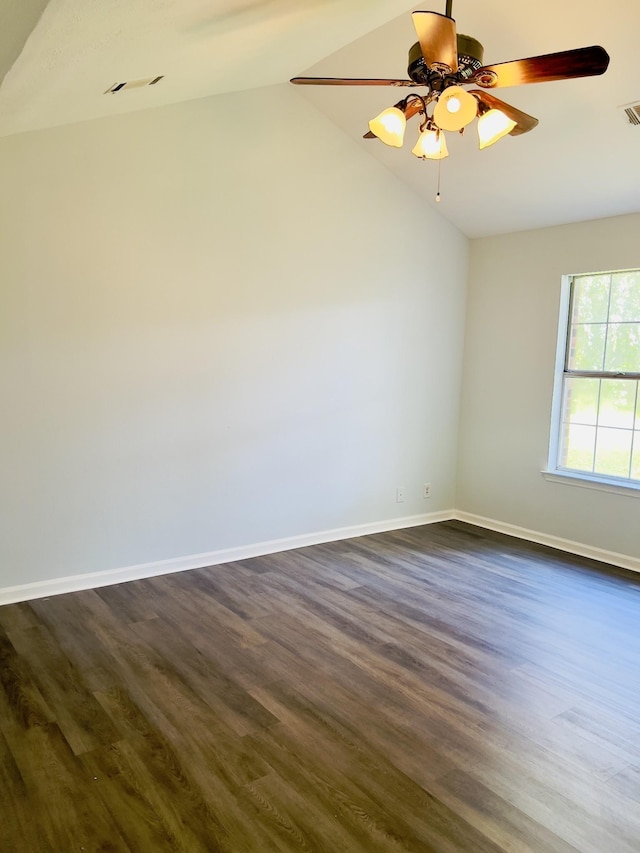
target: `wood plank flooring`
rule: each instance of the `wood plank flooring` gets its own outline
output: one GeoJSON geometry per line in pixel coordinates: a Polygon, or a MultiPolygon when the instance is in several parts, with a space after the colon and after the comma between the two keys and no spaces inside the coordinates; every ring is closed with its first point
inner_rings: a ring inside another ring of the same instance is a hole
{"type": "Polygon", "coordinates": [[[81,851],[221,853],[421,851],[487,853],[639,853],[640,842],[640,577],[456,522],[446,522],[0,608],[0,851],[34,853],[81,851]]]}

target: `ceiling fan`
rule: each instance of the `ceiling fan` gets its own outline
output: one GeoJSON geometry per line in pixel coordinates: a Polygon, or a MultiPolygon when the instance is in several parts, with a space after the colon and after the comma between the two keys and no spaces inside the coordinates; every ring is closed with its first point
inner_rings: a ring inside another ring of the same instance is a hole
{"type": "Polygon", "coordinates": [[[290,82],[297,85],[426,87],[426,95],[412,93],[370,121],[365,138],[377,138],[391,146],[402,147],[406,120],[421,113],[420,135],[412,153],[421,158],[439,160],[448,156],[444,131],[461,131],[477,117],[480,149],[487,147],[508,134],[514,136],[528,132],[538,124],[538,120],[497,98],[487,90],[519,85],[600,75],[606,71],[610,60],[607,53],[601,46],[592,46],[490,65],[483,65],[484,48],[475,38],[457,33],[455,21],[452,17],[452,0],[446,0],[446,11],[444,15],[431,11],[414,11],[412,17],[419,41],[409,49],[408,79],[382,79],[293,77],[290,82]],[[434,107],[430,115],[428,110],[433,103],[434,107]],[[469,89],[465,86],[481,87],[469,89]]]}

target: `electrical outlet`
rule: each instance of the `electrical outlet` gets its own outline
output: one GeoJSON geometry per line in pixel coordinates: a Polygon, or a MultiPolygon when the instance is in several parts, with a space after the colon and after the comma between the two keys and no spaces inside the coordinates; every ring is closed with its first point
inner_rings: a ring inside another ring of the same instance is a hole
{"type": "Polygon", "coordinates": [[[405,493],[406,491],[405,487],[397,487],[396,492],[396,503],[400,503],[405,501],[405,493]]]}
{"type": "Polygon", "coordinates": [[[423,486],[423,499],[427,499],[431,497],[431,484],[426,482],[423,486]]]}

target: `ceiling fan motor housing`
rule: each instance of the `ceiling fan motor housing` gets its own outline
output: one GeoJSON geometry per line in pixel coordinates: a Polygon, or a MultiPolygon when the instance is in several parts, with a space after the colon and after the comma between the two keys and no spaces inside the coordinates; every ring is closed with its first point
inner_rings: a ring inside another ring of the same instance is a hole
{"type": "MultiPolygon", "coordinates": [[[[464,79],[472,77],[476,70],[482,67],[484,51],[482,44],[472,37],[458,33],[457,38],[458,70],[458,75],[464,79]]],[[[430,76],[432,72],[427,65],[419,42],[415,42],[409,50],[408,65],[408,76],[419,85],[430,85],[430,76]]]]}
{"type": "Polygon", "coordinates": [[[484,64],[484,49],[482,44],[474,38],[470,36],[462,34],[457,34],[457,47],[459,70],[463,77],[470,77],[484,64]]]}

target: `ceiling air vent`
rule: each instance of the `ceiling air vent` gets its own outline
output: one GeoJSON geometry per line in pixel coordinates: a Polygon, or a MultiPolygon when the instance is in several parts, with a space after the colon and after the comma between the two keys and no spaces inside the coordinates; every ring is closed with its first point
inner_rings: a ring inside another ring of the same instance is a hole
{"type": "Polygon", "coordinates": [[[115,83],[104,92],[106,94],[111,93],[115,93],[130,89],[145,87],[154,85],[164,78],[164,74],[159,76],[153,77],[129,81],[115,83]]]}
{"type": "Polygon", "coordinates": [[[621,109],[623,109],[627,116],[629,123],[633,125],[640,126],[640,102],[637,102],[621,106],[621,109]]]}

